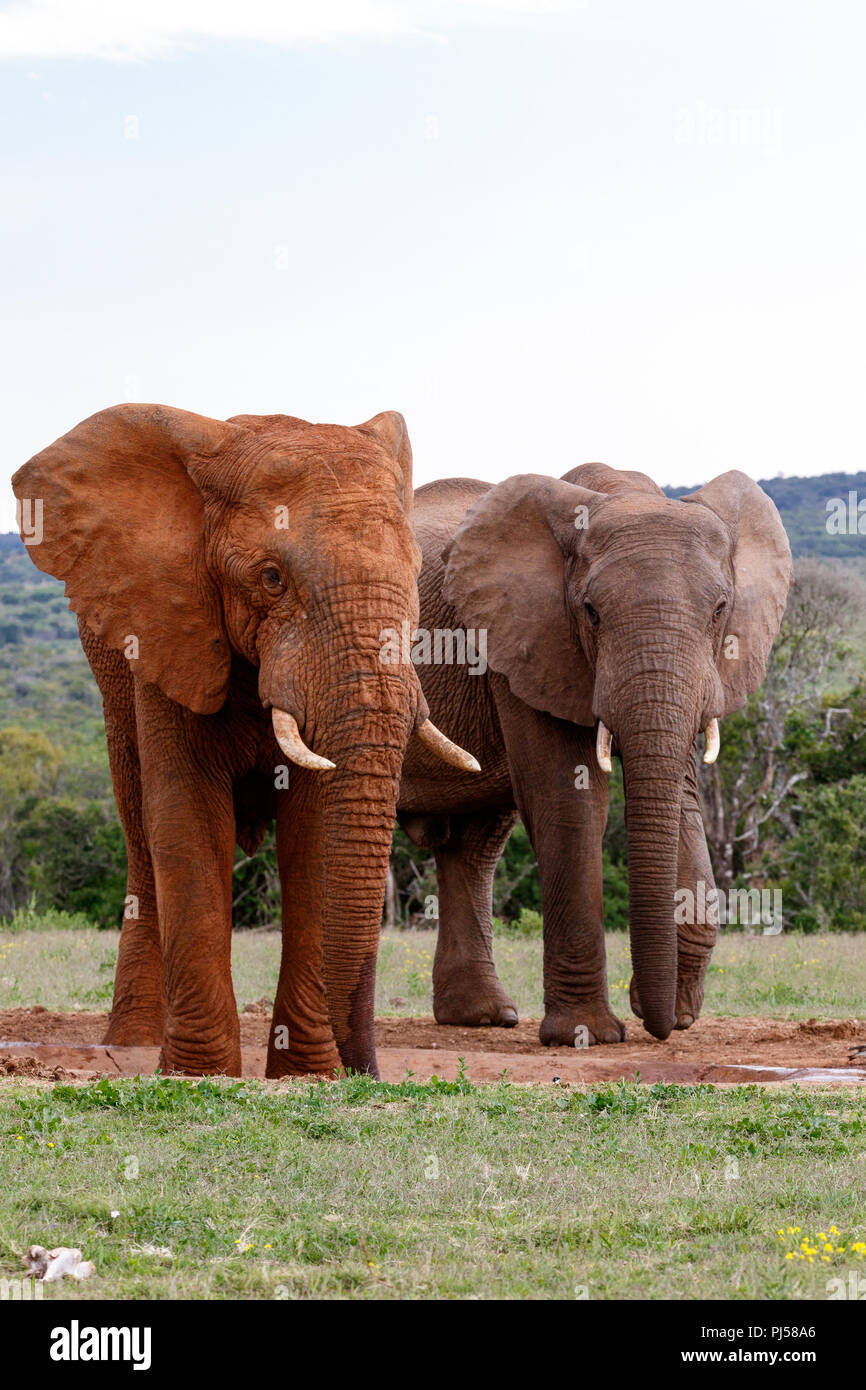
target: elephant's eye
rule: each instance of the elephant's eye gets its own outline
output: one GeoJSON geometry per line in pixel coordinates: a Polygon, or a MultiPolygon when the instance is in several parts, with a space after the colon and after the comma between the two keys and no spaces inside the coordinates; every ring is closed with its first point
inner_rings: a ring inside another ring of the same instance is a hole
{"type": "Polygon", "coordinates": [[[284,592],[286,585],[280,570],[276,566],[268,565],[262,571],[261,576],[263,585],[269,594],[276,596],[284,592]]]}
{"type": "Polygon", "coordinates": [[[597,627],[600,621],[599,614],[589,602],[585,602],[584,607],[591,624],[595,627],[597,627]]]}
{"type": "Polygon", "coordinates": [[[716,620],[720,619],[727,605],[727,600],[723,598],[718,604],[713,615],[716,620]]]}

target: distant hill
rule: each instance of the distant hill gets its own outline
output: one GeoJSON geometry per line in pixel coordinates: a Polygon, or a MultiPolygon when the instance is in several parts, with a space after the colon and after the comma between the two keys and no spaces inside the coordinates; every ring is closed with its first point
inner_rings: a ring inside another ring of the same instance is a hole
{"type": "Polygon", "coordinates": [[[68,608],[63,583],[37,571],[17,533],[0,534],[0,727],[12,724],[34,726],[61,739],[77,733],[101,733],[102,718],[101,699],[79,642],[76,616],[68,608]]]}
{"type": "MultiPolygon", "coordinates": [[[[856,492],[860,499],[866,500],[866,472],[848,473],[839,472],[807,477],[776,478],[761,481],[760,485],[772,498],[779,510],[795,557],[809,555],[839,560],[848,558],[866,560],[866,534],[831,534],[827,529],[828,514],[826,504],[832,498],[846,498],[850,491],[856,492]]],[[[663,489],[667,495],[675,498],[695,490],[693,486],[663,489]]]]}
{"type": "Polygon", "coordinates": [[[9,646],[32,640],[63,640],[78,637],[76,618],[68,609],[61,582],[37,570],[16,532],[0,534],[0,646],[9,646]]]}

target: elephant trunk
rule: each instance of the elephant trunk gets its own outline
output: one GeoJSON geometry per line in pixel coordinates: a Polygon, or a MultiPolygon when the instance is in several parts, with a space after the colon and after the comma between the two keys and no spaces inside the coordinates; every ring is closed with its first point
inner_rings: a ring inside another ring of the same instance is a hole
{"type": "Polygon", "coordinates": [[[316,778],[319,836],[309,852],[316,856],[317,900],[322,906],[312,930],[321,931],[321,973],[332,1032],[344,1066],[377,1075],[373,1022],[376,959],[400,776],[407,743],[413,732],[446,761],[471,771],[479,767],[474,759],[432,726],[412,662],[394,659],[387,638],[416,620],[414,592],[366,581],[323,594],[308,615],[304,642],[276,644],[261,663],[260,694],[272,711],[273,731],[285,756],[316,778]]]}
{"type": "MultiPolygon", "coordinates": [[[[380,595],[369,588],[352,594],[341,621],[332,616],[328,649],[311,662],[305,687],[306,717],[303,736],[334,767],[321,773],[322,824],[322,971],[331,1026],[343,1066],[378,1076],[374,1035],[374,996],[377,953],[401,769],[406,747],[418,717],[419,689],[414,669],[410,664],[384,664],[382,657],[382,631],[399,627],[404,613],[394,611],[394,593],[380,595]]],[[[345,589],[340,596],[344,611],[348,603],[345,589]]]]}
{"type": "Polygon", "coordinates": [[[324,819],[324,840],[326,852],[322,934],[322,961],[330,1022],[343,1066],[378,1076],[374,1034],[374,999],[377,953],[401,766],[407,736],[406,722],[392,715],[375,720],[375,741],[369,739],[362,725],[354,727],[354,745],[335,749],[337,768],[327,790],[324,819]]]}
{"type": "Polygon", "coordinates": [[[656,651],[640,670],[627,677],[616,694],[613,732],[622,758],[628,851],[630,939],[634,979],[644,1023],[651,1035],[665,1040],[676,1025],[677,933],[674,913],[677,884],[681,809],[686,771],[697,729],[703,684],[698,671],[692,671],[681,649],[675,654],[656,651]]]}
{"type": "Polygon", "coordinates": [[[629,754],[623,751],[629,883],[629,928],[634,977],[645,1026],[654,1037],[666,1039],[674,1027],[677,977],[677,934],[674,916],[674,896],[676,891],[681,799],[684,776],[683,758],[677,754],[629,754]]]}

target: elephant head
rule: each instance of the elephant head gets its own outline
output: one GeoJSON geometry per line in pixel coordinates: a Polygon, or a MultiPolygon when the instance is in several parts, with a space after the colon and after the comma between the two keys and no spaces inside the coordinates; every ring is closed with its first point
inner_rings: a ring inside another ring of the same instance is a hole
{"type": "Polygon", "coordinates": [[[321,778],[327,871],[334,890],[324,895],[323,960],[332,1027],[346,1065],[369,1065],[373,1044],[357,1021],[372,1016],[373,973],[399,774],[407,740],[413,730],[445,757],[466,767],[468,757],[431,727],[413,666],[381,664],[381,631],[416,621],[419,554],[411,532],[411,451],[403,417],[389,411],[355,428],[311,424],[287,416],[239,416],[224,422],[164,406],[125,404],[93,415],[23,466],[13,480],[16,497],[43,500],[43,537],[29,552],[39,568],[64,580],[72,609],[109,647],[124,650],[133,673],[197,716],[215,715],[225,702],[236,663],[257,667],[261,722],[269,710],[276,739],[288,759],[321,778]]]}
{"type": "Polygon", "coordinates": [[[471,507],[445,551],[445,593],[463,623],[488,629],[488,664],[507,679],[513,693],[537,709],[584,726],[598,725],[597,756],[608,772],[612,736],[623,763],[629,860],[630,932],[635,981],[646,1028],[665,1039],[675,1024],[677,941],[674,913],[681,797],[688,762],[698,732],[706,731],[706,760],[718,753],[718,720],[742,705],[760,683],[792,580],[791,552],[773,501],[742,472],[730,471],[681,500],[670,500],[644,475],[587,463],[558,480],[533,474],[513,477],[491,489],[471,507]]]}

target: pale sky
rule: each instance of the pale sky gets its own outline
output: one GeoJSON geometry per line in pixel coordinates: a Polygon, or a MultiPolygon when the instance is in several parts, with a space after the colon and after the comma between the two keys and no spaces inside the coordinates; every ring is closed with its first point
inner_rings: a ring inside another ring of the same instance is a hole
{"type": "MultiPolygon", "coordinates": [[[[660,483],[699,483],[732,466],[758,477],[864,468],[866,104],[862,74],[866,9],[852,0],[334,0],[18,0],[0,4],[0,150],[4,476],[91,412],[124,400],[157,401],[215,416],[272,411],[352,425],[392,407],[407,416],[419,483],[458,474],[498,480],[515,472],[560,473],[588,459],[646,471],[660,483]]],[[[12,493],[2,489],[0,530],[14,526],[12,493]]]]}

